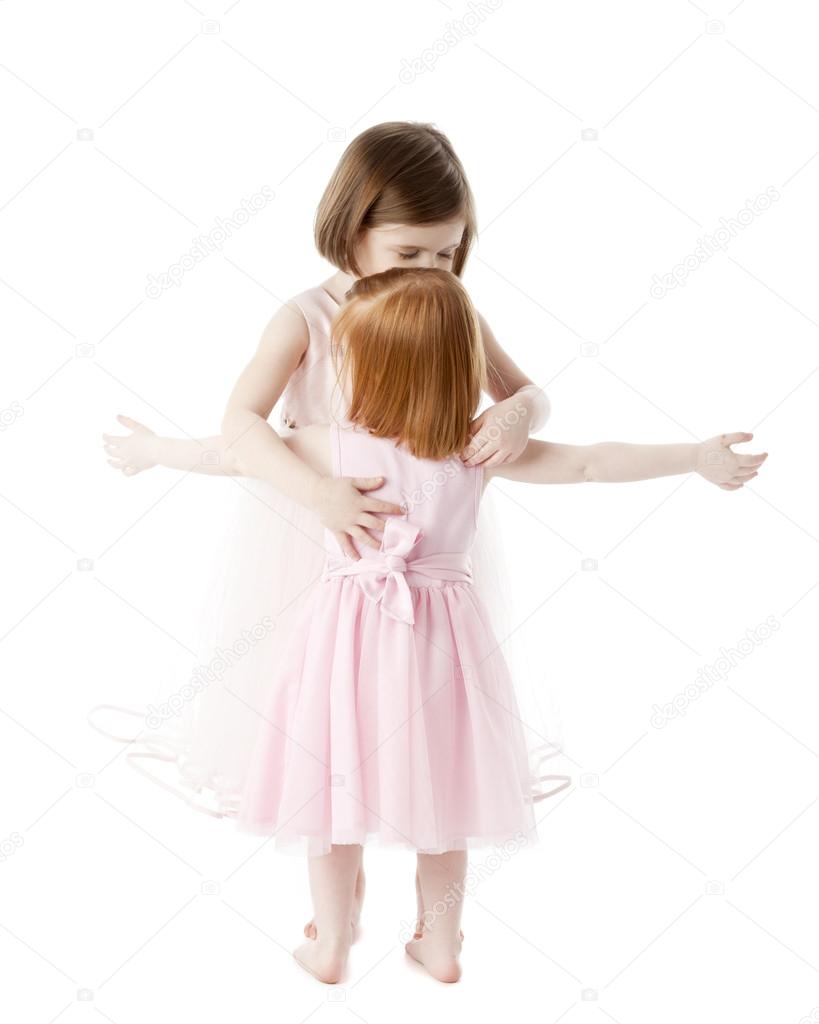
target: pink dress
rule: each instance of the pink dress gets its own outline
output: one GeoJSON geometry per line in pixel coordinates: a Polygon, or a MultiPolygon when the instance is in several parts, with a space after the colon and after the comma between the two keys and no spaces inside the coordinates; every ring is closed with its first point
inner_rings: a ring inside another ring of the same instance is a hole
{"type": "Polygon", "coordinates": [[[325,531],[325,569],[292,629],[280,663],[276,667],[250,761],[237,821],[240,830],[275,835],[275,844],[315,856],[329,852],[331,844],[376,842],[434,854],[505,842],[537,844],[526,744],[511,679],[482,602],[472,584],[470,551],[475,536],[483,479],[482,467],[465,467],[457,458],[441,461],[419,460],[402,447],[352,424],[330,424],[334,476],[384,475],[386,484],[373,494],[406,507],[404,517],[388,517],[380,550],[360,548],[360,561],[345,558],[330,531],[325,531]]]}
{"type": "MultiPolygon", "coordinates": [[[[279,674],[287,640],[311,595],[312,584],[321,577],[326,556],[324,531],[316,515],[261,479],[241,478],[209,481],[205,487],[227,489],[234,504],[214,535],[212,576],[203,593],[184,594],[184,580],[178,580],[179,599],[200,601],[196,637],[185,642],[185,651],[171,667],[159,666],[156,678],[146,681],[146,706],[130,708],[108,702],[89,709],[89,722],[99,731],[127,747],[127,763],[198,811],[220,817],[235,818],[245,789],[259,718],[270,699],[271,681],[279,674]]],[[[505,576],[499,524],[493,518],[491,492],[481,501],[481,528],[472,552],[475,584],[511,667],[529,761],[528,793],[534,802],[566,789],[571,777],[547,772],[560,752],[559,709],[546,703],[548,684],[529,668],[535,661],[515,651],[518,635],[505,576]]],[[[308,327],[308,345],[277,406],[277,431],[285,436],[292,428],[346,421],[347,401],[338,384],[330,349],[331,325],[339,305],[323,287],[317,285],[292,297],[308,327]]],[[[380,449],[368,447],[359,475],[370,476],[377,472],[369,461],[380,449]]],[[[420,507],[414,515],[428,514],[420,507]]]]}

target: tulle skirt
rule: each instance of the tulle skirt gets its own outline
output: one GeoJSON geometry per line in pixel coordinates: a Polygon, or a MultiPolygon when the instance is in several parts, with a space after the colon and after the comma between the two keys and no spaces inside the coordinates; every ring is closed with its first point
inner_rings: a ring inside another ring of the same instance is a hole
{"type": "Polygon", "coordinates": [[[529,780],[525,746],[507,668],[470,582],[429,582],[411,589],[413,626],[384,613],[352,577],[321,583],[301,618],[272,677],[269,698],[250,765],[238,822],[243,830],[275,836],[276,848],[294,847],[312,857],[327,854],[333,844],[378,842],[432,854],[502,843],[533,844],[537,839],[532,802],[525,800],[529,780]]]}
{"type": "MultiPolygon", "coordinates": [[[[200,812],[220,817],[238,819],[254,750],[277,688],[287,684],[280,670],[289,642],[315,584],[319,586],[325,559],[323,527],[315,516],[264,481],[248,478],[236,478],[235,494],[197,619],[196,657],[184,657],[161,685],[152,680],[145,693],[154,696],[143,709],[102,703],[89,710],[89,724],[110,738],[128,745],[127,760],[144,775],[200,812]]],[[[481,602],[510,679],[504,711],[524,750],[522,769],[523,800],[533,805],[565,789],[571,782],[561,744],[560,712],[553,689],[528,668],[534,653],[522,649],[506,577],[501,528],[490,483],[482,501],[476,540],[472,552],[474,589],[481,602]]]]}

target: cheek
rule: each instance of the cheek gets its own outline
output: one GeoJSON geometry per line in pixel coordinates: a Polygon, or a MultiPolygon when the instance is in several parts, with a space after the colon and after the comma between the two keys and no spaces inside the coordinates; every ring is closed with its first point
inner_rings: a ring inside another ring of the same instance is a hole
{"type": "Polygon", "coordinates": [[[384,254],[379,259],[372,262],[372,269],[368,272],[372,274],[382,272],[392,268],[411,265],[413,261],[403,260],[393,254],[384,254]]]}
{"type": "Polygon", "coordinates": [[[365,234],[360,238],[356,248],[356,259],[363,277],[379,272],[382,268],[380,264],[383,260],[379,252],[379,248],[377,244],[377,240],[365,234]]]}
{"type": "Polygon", "coordinates": [[[366,246],[361,249],[359,255],[359,262],[364,277],[385,271],[392,267],[401,265],[401,261],[393,253],[380,251],[377,246],[366,246]]]}

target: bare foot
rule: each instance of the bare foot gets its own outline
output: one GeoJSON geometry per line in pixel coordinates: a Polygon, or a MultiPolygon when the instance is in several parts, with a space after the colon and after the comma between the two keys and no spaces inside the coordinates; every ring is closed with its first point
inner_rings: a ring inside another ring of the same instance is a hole
{"type": "Polygon", "coordinates": [[[427,931],[421,939],[414,939],[404,945],[406,952],[426,969],[433,977],[442,982],[451,983],[459,981],[462,972],[458,957],[461,951],[461,941],[457,941],[454,949],[443,946],[431,933],[427,931]]]}
{"type": "Polygon", "coordinates": [[[334,984],[341,980],[346,964],[351,943],[340,940],[322,940],[315,938],[303,944],[293,951],[293,955],[299,964],[320,981],[330,984],[334,984]]]}
{"type": "MultiPolygon", "coordinates": [[[[354,895],[353,911],[351,921],[351,941],[354,942],[359,938],[360,932],[360,919],[365,890],[365,880],[362,866],[357,876],[354,895]]],[[[314,919],[311,918],[304,927],[303,931],[307,938],[316,940],[316,928],[314,919]]]]}

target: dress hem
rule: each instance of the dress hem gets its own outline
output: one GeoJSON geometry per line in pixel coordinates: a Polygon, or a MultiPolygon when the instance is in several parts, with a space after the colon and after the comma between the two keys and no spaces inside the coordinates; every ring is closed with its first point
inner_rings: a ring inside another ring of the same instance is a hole
{"type": "Polygon", "coordinates": [[[534,826],[520,828],[491,835],[476,833],[453,837],[423,846],[408,839],[386,834],[376,829],[362,829],[355,833],[335,833],[332,837],[299,833],[284,833],[265,823],[255,823],[236,818],[235,822],[237,831],[249,835],[263,836],[273,841],[274,847],[278,852],[312,856],[322,856],[328,854],[334,845],[358,845],[401,852],[406,851],[431,855],[439,855],[455,851],[488,850],[502,847],[504,856],[510,856],[526,849],[542,846],[541,840],[534,826]]]}

